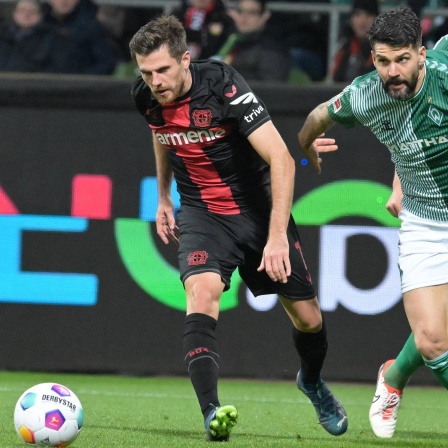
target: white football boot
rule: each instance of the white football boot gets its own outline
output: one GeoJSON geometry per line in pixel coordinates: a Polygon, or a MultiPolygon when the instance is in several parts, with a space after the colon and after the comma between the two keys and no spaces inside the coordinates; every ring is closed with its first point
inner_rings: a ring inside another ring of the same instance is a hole
{"type": "Polygon", "coordinates": [[[371,427],[376,436],[382,438],[391,438],[394,433],[397,421],[397,415],[400,405],[403,393],[403,391],[393,388],[386,383],[384,378],[387,368],[396,360],[389,360],[380,367],[377,382],[377,386],[370,409],[369,416],[371,427]]]}

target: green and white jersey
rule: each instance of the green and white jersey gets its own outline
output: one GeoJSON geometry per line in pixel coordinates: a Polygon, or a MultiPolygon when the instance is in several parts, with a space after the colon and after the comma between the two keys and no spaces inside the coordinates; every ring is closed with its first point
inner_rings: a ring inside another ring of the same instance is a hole
{"type": "Polygon", "coordinates": [[[412,213],[423,218],[441,221],[448,221],[448,51],[427,50],[426,71],[424,81],[418,93],[410,99],[404,100],[393,99],[385,93],[381,80],[376,71],[357,78],[339,94],[330,100],[328,110],[330,118],[348,128],[361,124],[369,128],[381,142],[387,146],[390,152],[402,185],[403,195],[403,207],[412,213]]]}

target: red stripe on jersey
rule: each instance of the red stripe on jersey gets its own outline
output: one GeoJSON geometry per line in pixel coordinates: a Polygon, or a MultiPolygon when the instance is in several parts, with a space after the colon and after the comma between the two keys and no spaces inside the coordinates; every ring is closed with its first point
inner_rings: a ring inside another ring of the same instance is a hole
{"type": "Polygon", "coordinates": [[[213,128],[199,129],[190,126],[190,110],[187,98],[183,105],[178,104],[172,104],[163,105],[163,116],[165,124],[162,128],[153,129],[158,140],[166,147],[175,151],[177,156],[181,157],[189,175],[190,179],[199,189],[203,201],[211,212],[222,214],[240,214],[240,208],[234,199],[230,187],[221,178],[213,163],[206,154],[205,149],[214,145],[231,132],[232,127],[228,125],[213,128]]]}
{"type": "Polygon", "coordinates": [[[166,125],[183,126],[181,127],[190,128],[190,111],[189,104],[190,98],[185,99],[187,100],[171,104],[166,104],[162,105],[163,115],[166,125]]]}
{"type": "Polygon", "coordinates": [[[209,146],[213,144],[213,140],[204,145],[191,144],[175,148],[177,156],[181,157],[188,171],[191,181],[199,188],[202,200],[206,203],[209,211],[221,214],[239,214],[240,210],[239,206],[234,200],[230,187],[221,179],[213,164],[204,151],[204,146],[209,146]]]}

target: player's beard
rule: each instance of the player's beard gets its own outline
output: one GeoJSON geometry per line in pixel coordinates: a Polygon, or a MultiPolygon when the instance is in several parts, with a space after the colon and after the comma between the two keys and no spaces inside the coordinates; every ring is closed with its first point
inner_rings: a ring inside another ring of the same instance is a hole
{"type": "MultiPolygon", "coordinates": [[[[155,97],[160,104],[169,104],[174,102],[180,97],[184,94],[185,82],[185,80],[183,80],[173,89],[168,89],[164,90],[169,93],[169,95],[161,95],[156,91],[152,92],[155,97]]],[[[163,89],[161,90],[164,91],[163,89]]]]}
{"type": "Polygon", "coordinates": [[[394,99],[399,99],[403,100],[408,98],[415,94],[416,87],[418,82],[419,72],[418,70],[416,73],[414,73],[409,81],[405,80],[402,80],[398,78],[390,78],[383,82],[383,87],[387,95],[394,99]],[[404,88],[398,91],[396,90],[391,90],[389,86],[396,84],[400,84],[404,84],[404,88]]]}

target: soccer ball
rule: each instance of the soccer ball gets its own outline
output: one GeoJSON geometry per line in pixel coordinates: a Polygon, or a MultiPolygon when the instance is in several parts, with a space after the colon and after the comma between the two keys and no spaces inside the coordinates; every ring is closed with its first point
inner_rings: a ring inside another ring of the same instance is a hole
{"type": "Polygon", "coordinates": [[[75,394],[65,386],[54,383],[42,383],[34,386],[25,391],[19,398],[15,407],[14,420],[15,428],[21,439],[29,445],[34,445],[54,447],[66,447],[75,440],[81,430],[84,415],[81,403],[75,394]]]}

